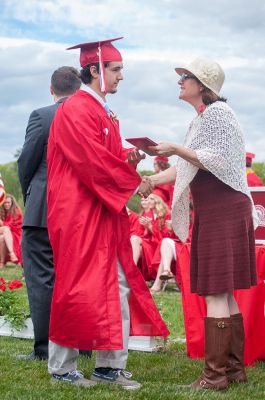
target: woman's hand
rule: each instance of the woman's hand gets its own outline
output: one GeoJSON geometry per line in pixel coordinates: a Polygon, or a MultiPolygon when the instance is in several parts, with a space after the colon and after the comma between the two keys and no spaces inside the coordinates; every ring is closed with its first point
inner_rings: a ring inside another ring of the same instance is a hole
{"type": "Polygon", "coordinates": [[[146,228],[150,230],[152,226],[151,219],[152,218],[146,217],[141,216],[139,219],[140,224],[144,226],[146,228]]]}
{"type": "Polygon", "coordinates": [[[166,220],[165,223],[167,228],[169,232],[172,232],[173,229],[172,224],[172,220],[166,220]]]}
{"type": "Polygon", "coordinates": [[[148,146],[148,150],[149,149],[153,151],[157,154],[163,156],[168,156],[168,157],[176,154],[176,145],[173,143],[166,142],[162,142],[155,146],[148,146]]]}

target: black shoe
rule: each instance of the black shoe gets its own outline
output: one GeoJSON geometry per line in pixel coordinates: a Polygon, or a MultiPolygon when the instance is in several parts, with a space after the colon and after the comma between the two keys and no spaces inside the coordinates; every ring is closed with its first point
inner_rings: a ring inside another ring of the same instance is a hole
{"type": "Polygon", "coordinates": [[[32,353],[26,355],[22,354],[16,355],[16,359],[21,360],[47,360],[48,358],[49,357],[45,356],[36,355],[34,351],[30,352],[32,353]]]}
{"type": "Polygon", "coordinates": [[[139,382],[131,380],[132,374],[129,372],[121,369],[103,368],[96,368],[92,374],[91,379],[93,381],[99,383],[103,383],[121,385],[124,389],[129,390],[133,390],[138,389],[142,386],[139,382]]]}
{"type": "Polygon", "coordinates": [[[92,350],[79,350],[79,355],[89,358],[93,357],[92,356],[92,350]]]}
{"type": "Polygon", "coordinates": [[[68,372],[62,375],[54,374],[52,374],[51,384],[52,383],[63,382],[67,382],[74,385],[77,385],[89,387],[95,386],[97,383],[93,381],[86,379],[80,371],[74,370],[75,371],[68,372]]]}

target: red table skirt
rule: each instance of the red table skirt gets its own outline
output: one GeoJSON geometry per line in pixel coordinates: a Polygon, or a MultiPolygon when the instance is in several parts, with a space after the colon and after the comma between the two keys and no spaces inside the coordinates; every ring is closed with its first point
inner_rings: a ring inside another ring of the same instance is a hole
{"type": "MultiPolygon", "coordinates": [[[[264,315],[265,293],[265,286],[264,282],[265,276],[265,246],[256,246],[256,257],[257,263],[258,285],[251,288],[235,291],[235,297],[238,303],[239,308],[242,313],[244,318],[245,334],[245,365],[250,365],[254,363],[258,360],[265,360],[265,319],[264,315]]],[[[182,293],[182,302],[186,335],[187,355],[192,358],[204,358],[204,318],[206,315],[206,306],[203,297],[190,293],[190,244],[185,244],[178,252],[177,257],[181,275],[182,293]]]]}

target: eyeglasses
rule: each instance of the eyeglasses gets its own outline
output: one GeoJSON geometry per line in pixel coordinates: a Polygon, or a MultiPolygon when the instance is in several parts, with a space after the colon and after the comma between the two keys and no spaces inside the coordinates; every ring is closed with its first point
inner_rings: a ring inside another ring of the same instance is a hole
{"type": "Polygon", "coordinates": [[[179,81],[182,82],[186,80],[187,79],[197,79],[194,75],[185,73],[184,73],[180,75],[180,77],[179,81]]]}

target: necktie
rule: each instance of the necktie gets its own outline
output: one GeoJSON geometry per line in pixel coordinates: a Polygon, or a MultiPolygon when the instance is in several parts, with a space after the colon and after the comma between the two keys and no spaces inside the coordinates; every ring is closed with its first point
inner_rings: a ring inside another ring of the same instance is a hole
{"type": "Polygon", "coordinates": [[[111,112],[110,111],[109,105],[106,103],[104,103],[104,108],[108,115],[110,116],[111,112]]]}

